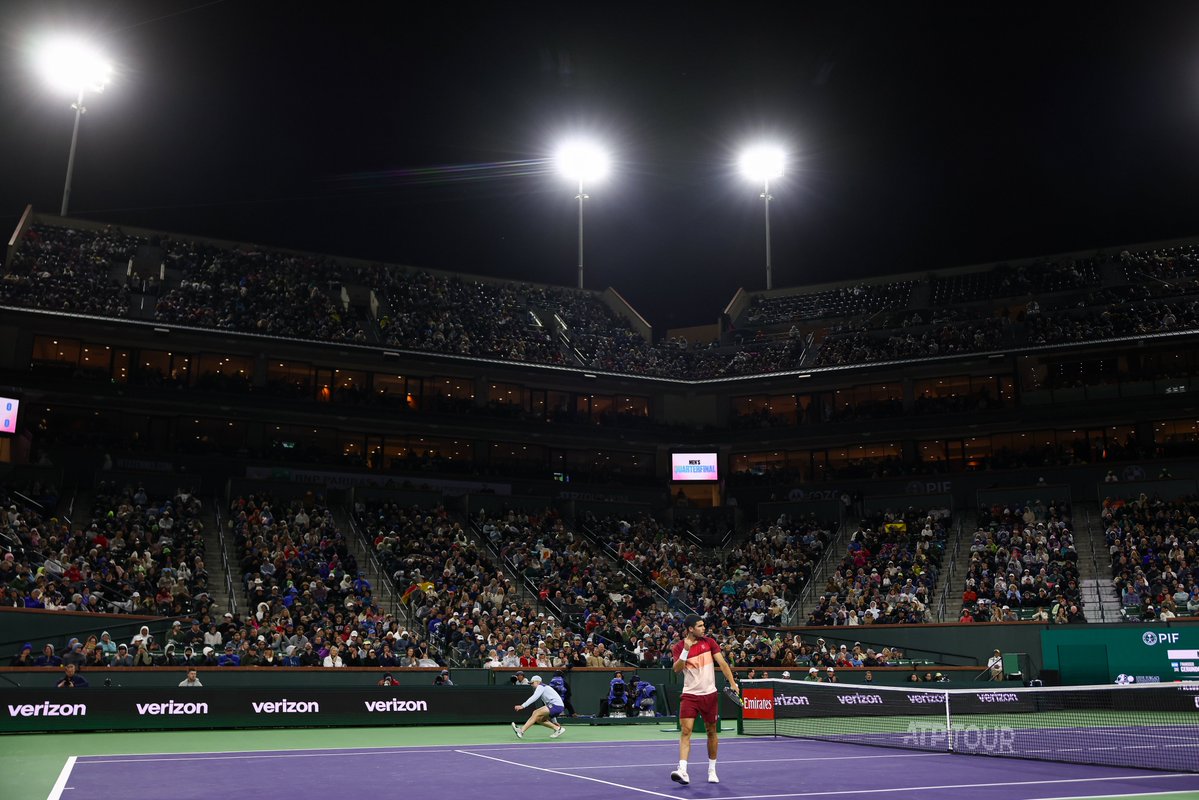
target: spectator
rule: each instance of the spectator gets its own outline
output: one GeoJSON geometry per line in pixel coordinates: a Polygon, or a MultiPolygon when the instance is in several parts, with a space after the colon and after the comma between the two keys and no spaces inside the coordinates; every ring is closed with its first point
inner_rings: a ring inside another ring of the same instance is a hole
{"type": "Polygon", "coordinates": [[[88,682],[82,675],[78,674],[77,664],[69,663],[64,666],[64,677],[55,685],[59,688],[86,688],[89,686],[88,682]]]}
{"type": "Polygon", "coordinates": [[[35,660],[35,665],[41,667],[60,667],[63,663],[61,658],[55,654],[55,650],[52,644],[48,643],[44,646],[42,655],[35,660]]]}
{"type": "Polygon", "coordinates": [[[441,669],[433,681],[433,685],[438,686],[452,686],[454,685],[448,669],[441,669]]]}
{"type": "Polygon", "coordinates": [[[42,666],[36,664],[34,657],[32,655],[32,643],[25,643],[17,655],[13,656],[10,662],[10,666],[15,667],[23,667],[42,666]]]}
{"type": "Polygon", "coordinates": [[[110,659],[116,656],[118,649],[118,645],[112,640],[108,631],[103,631],[98,644],[99,649],[103,652],[106,659],[110,659]]]}
{"type": "Polygon", "coordinates": [[[202,683],[198,678],[197,670],[193,669],[188,669],[185,679],[178,684],[179,687],[202,687],[202,683]]]}
{"type": "Polygon", "coordinates": [[[339,653],[339,647],[333,646],[329,648],[328,655],[325,656],[321,665],[327,668],[334,667],[341,667],[345,666],[344,662],[339,653]]]}
{"type": "Polygon", "coordinates": [[[130,667],[134,666],[134,661],[133,656],[128,653],[128,646],[124,643],[118,644],[117,653],[111,661],[110,666],[115,667],[130,667]]]}
{"type": "Polygon", "coordinates": [[[1003,660],[1000,649],[995,649],[987,664],[990,674],[991,680],[996,681],[1002,680],[1004,675],[1003,660]]]}

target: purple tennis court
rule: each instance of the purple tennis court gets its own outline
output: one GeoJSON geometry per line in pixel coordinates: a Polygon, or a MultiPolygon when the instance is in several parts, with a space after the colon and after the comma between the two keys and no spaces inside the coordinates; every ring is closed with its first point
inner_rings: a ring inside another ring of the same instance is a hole
{"type": "Polygon", "coordinates": [[[265,784],[286,785],[289,796],[315,799],[328,796],[329,782],[302,776],[352,776],[356,794],[388,796],[402,786],[405,794],[429,797],[466,797],[510,791],[594,800],[651,795],[661,797],[707,797],[735,800],[778,798],[830,798],[881,795],[897,800],[970,796],[974,800],[1004,800],[1155,795],[1199,796],[1199,774],[1088,766],[940,753],[904,752],[831,742],[739,738],[722,740],[718,784],[708,784],[702,741],[693,750],[691,785],[672,784],[669,775],[677,760],[677,742],[656,740],[617,743],[519,742],[497,745],[134,755],[84,756],[68,760],[50,797],[54,800],[99,786],[125,785],[132,774],[152,769],[157,785],[170,787],[171,798],[201,800],[265,784]]]}

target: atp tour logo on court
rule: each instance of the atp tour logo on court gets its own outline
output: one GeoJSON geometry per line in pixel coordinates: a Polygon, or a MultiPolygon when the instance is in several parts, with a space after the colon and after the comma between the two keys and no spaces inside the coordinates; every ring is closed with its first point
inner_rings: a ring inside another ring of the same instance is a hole
{"type": "Polygon", "coordinates": [[[774,698],[772,689],[745,688],[742,693],[744,719],[774,719],[774,698]]]}
{"type": "Polygon", "coordinates": [[[1158,644],[1177,643],[1180,639],[1181,634],[1176,632],[1159,634],[1152,631],[1145,631],[1142,636],[1142,642],[1147,646],[1154,646],[1158,644]]]}

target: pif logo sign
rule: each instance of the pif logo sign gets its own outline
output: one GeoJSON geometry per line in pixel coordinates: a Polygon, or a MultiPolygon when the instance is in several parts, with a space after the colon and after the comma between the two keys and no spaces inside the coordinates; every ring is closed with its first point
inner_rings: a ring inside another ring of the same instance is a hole
{"type": "Polygon", "coordinates": [[[772,689],[746,688],[742,691],[743,707],[742,715],[744,719],[774,719],[774,698],[772,689]]]}
{"type": "Polygon", "coordinates": [[[1178,643],[1180,639],[1180,633],[1175,632],[1158,634],[1152,631],[1145,631],[1142,636],[1142,641],[1147,646],[1154,646],[1158,644],[1163,644],[1178,643]]]}

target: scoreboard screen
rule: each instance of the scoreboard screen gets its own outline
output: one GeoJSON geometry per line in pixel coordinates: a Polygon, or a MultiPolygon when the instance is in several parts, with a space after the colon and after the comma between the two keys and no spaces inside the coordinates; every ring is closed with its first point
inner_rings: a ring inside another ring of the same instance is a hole
{"type": "Polygon", "coordinates": [[[14,398],[0,397],[0,434],[12,434],[16,432],[17,420],[19,405],[19,400],[14,398]]]}
{"type": "Polygon", "coordinates": [[[719,481],[718,464],[718,453],[710,453],[672,453],[672,460],[671,481],[719,481]]]}

